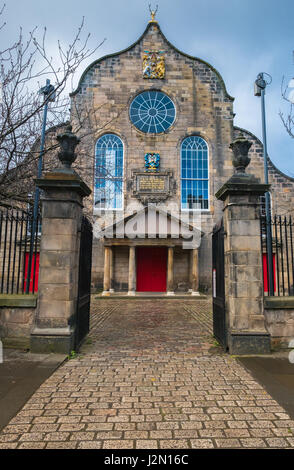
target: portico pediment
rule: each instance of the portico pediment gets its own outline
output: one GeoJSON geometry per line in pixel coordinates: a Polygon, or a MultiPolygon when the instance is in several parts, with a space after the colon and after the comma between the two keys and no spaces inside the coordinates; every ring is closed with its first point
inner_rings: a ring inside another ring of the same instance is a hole
{"type": "Polygon", "coordinates": [[[107,226],[104,230],[100,232],[99,237],[103,239],[105,244],[115,239],[120,240],[128,240],[161,239],[170,239],[182,241],[185,240],[188,242],[193,240],[193,245],[199,246],[202,234],[201,229],[201,212],[193,214],[193,218],[189,213],[185,213],[175,214],[164,210],[152,205],[148,206],[115,222],[114,224],[107,226]]]}

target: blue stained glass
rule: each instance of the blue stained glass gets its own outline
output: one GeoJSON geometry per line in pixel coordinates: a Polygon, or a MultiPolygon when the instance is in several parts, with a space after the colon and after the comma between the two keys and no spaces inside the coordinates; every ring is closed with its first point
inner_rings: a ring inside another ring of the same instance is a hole
{"type": "Polygon", "coordinates": [[[194,208],[209,209],[209,198],[208,185],[209,181],[208,176],[208,148],[206,142],[200,136],[190,136],[183,140],[181,151],[181,191],[182,209],[192,209],[194,208]]]}
{"type": "Polygon", "coordinates": [[[132,102],[129,109],[130,118],[135,127],[145,133],[161,133],[166,131],[174,122],[176,113],[175,106],[171,99],[162,92],[152,90],[150,91],[146,91],[136,96],[132,102]]]}
{"type": "Polygon", "coordinates": [[[122,209],[123,199],[123,188],[122,184],[123,170],[123,144],[120,138],[113,134],[105,134],[96,142],[95,169],[94,200],[95,208],[102,209],[122,209]]]}

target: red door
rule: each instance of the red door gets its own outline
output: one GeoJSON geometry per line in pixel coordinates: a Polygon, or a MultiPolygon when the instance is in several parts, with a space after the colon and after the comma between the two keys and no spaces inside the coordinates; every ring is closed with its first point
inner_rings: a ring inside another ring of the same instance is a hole
{"type": "Polygon", "coordinates": [[[139,292],[166,292],[166,282],[167,260],[167,247],[136,247],[137,271],[137,286],[136,290],[139,292]]]}

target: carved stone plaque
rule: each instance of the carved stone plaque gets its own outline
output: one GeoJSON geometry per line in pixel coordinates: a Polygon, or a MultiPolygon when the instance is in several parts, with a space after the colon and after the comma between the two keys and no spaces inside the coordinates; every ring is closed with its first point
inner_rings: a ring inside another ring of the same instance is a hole
{"type": "Polygon", "coordinates": [[[164,191],[166,186],[166,179],[164,176],[160,175],[139,175],[137,180],[138,182],[138,188],[139,192],[144,191],[152,191],[150,192],[164,191]]]}
{"type": "Polygon", "coordinates": [[[149,202],[158,202],[166,200],[169,197],[174,194],[176,188],[174,179],[173,178],[173,174],[171,170],[167,170],[154,173],[154,172],[151,173],[140,170],[132,170],[132,183],[133,195],[143,202],[145,204],[149,202]]]}

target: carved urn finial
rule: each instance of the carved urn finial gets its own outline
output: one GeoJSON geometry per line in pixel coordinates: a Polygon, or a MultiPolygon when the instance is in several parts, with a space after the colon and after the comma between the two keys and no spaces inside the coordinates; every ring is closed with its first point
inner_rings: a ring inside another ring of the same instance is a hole
{"type": "Polygon", "coordinates": [[[248,155],[249,150],[253,144],[248,139],[247,140],[241,132],[240,135],[230,144],[230,148],[233,153],[233,157],[232,162],[235,169],[235,173],[242,173],[242,174],[246,173],[246,168],[249,164],[251,159],[248,155]]]}
{"type": "Polygon", "coordinates": [[[80,140],[72,131],[72,126],[68,125],[64,133],[58,135],[56,138],[59,143],[61,150],[58,154],[59,159],[65,168],[70,169],[72,164],[76,159],[77,157],[75,153],[75,147],[79,144],[80,140]]]}

